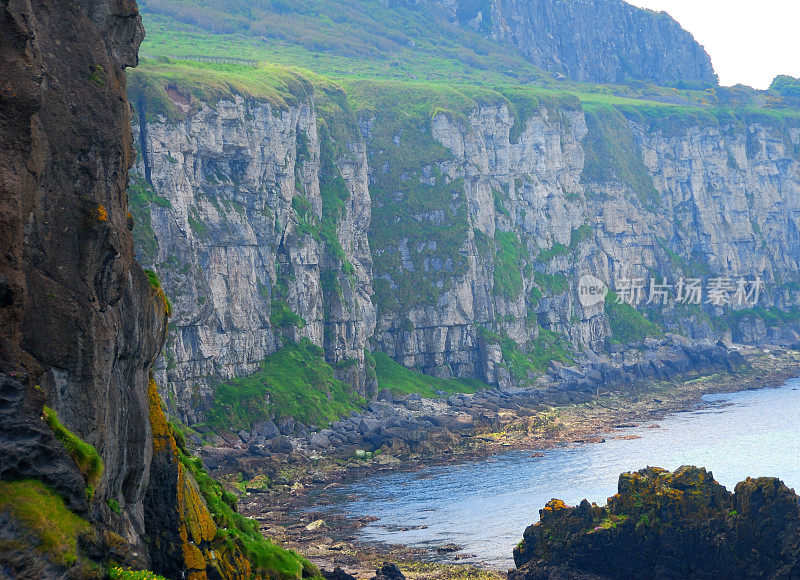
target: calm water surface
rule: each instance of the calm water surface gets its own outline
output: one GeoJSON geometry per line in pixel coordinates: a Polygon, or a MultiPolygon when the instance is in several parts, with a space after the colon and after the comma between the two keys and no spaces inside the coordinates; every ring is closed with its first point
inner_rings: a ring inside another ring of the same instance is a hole
{"type": "Polygon", "coordinates": [[[689,463],[711,469],[716,479],[730,489],[746,476],[774,476],[782,479],[790,486],[800,490],[800,442],[800,379],[791,380],[779,388],[703,397],[708,405],[694,412],[678,413],[658,422],[662,429],[633,428],[618,433],[640,435],[642,439],[616,440],[544,451],[544,457],[532,459],[530,452],[512,452],[472,463],[429,468],[411,473],[391,473],[348,485],[335,493],[333,504],[325,509],[355,516],[376,516],[380,519],[362,530],[360,539],[432,548],[451,542],[464,547],[460,554],[474,556],[465,560],[503,569],[514,566],[511,555],[526,526],[538,520],[538,510],[554,496],[574,505],[584,498],[603,504],[616,490],[618,474],[652,465],[672,469],[689,463]]]}

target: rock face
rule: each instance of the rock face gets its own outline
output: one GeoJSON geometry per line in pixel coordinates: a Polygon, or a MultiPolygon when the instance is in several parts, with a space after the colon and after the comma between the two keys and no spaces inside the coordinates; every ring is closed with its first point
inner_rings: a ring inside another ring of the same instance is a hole
{"type": "Polygon", "coordinates": [[[711,473],[702,468],[683,467],[672,473],[655,467],[620,476],[618,493],[610,499],[606,507],[591,505],[585,500],[577,507],[567,507],[559,500],[552,500],[540,511],[541,522],[529,527],[514,554],[518,570],[508,573],[511,580],[550,578],[761,577],[780,578],[797,576],[800,570],[800,497],[775,478],[748,479],[738,484],[732,494],[714,480],[711,473]]]}
{"type": "Polygon", "coordinates": [[[0,478],[39,478],[66,497],[70,508],[92,519],[106,519],[114,531],[140,547],[144,526],[142,501],[147,487],[152,443],[148,418],[147,373],[162,347],[165,329],[165,310],[135,259],[126,199],[127,170],[133,157],[129,109],[126,99],[124,67],[137,65],[136,52],[144,34],[134,1],[66,2],[39,1],[29,3],[3,2],[0,6],[4,84],[0,116],[2,181],[0,231],[0,284],[2,291],[0,354],[0,414],[0,478]],[[66,428],[97,448],[105,467],[91,504],[87,500],[83,476],[41,418],[43,404],[53,408],[66,428]],[[119,502],[121,515],[107,518],[109,498],[119,502]]]}
{"type": "MultiPolygon", "coordinates": [[[[148,112],[148,97],[141,98],[135,130],[142,152],[133,186],[142,188],[144,202],[135,208],[140,259],[160,275],[177,313],[160,380],[171,389],[170,405],[189,423],[200,421],[211,400],[213,381],[249,374],[287,339],[306,337],[325,350],[326,359],[361,395],[373,392],[363,353],[367,343],[407,366],[440,377],[474,377],[500,386],[525,385],[548,368],[514,368],[516,353],[544,353],[557,359],[559,345],[585,348],[589,363],[613,341],[629,342],[627,322],[612,319],[604,303],[582,305],[578,298],[578,280],[588,274],[613,287],[623,278],[658,276],[674,284],[682,277],[747,276],[765,279],[758,306],[790,309],[799,305],[795,286],[800,280],[800,145],[800,129],[794,122],[753,118],[642,117],[637,111],[585,110],[572,98],[519,103],[481,104],[462,115],[439,113],[429,118],[400,117],[393,111],[354,111],[361,130],[346,132],[346,148],[335,148],[310,88],[284,109],[254,97],[233,96],[212,106],[195,98],[180,119],[148,112]],[[347,187],[333,237],[321,235],[332,175],[347,187]]],[[[745,308],[739,313],[707,304],[648,310],[662,330],[685,335],[689,340],[795,344],[800,342],[796,324],[745,308]]]]}
{"type": "MultiPolygon", "coordinates": [[[[572,343],[599,350],[612,333],[603,303],[583,307],[577,298],[578,279],[589,273],[614,287],[620,278],[648,277],[650,271],[675,283],[681,277],[725,275],[761,276],[768,281],[760,305],[789,307],[798,304],[791,287],[800,270],[797,236],[799,209],[795,192],[800,184],[800,167],[796,153],[798,129],[754,123],[745,127],[689,124],[671,131],[616,112],[587,113],[565,103],[537,108],[518,132],[506,106],[480,108],[465,120],[439,115],[431,120],[429,136],[445,153],[432,148],[431,164],[420,168],[401,166],[378,152],[372,159],[373,226],[370,239],[375,261],[375,284],[378,321],[375,337],[378,347],[400,362],[439,376],[478,376],[491,383],[507,383],[509,349],[479,332],[482,325],[522,345],[534,345],[541,328],[567,335],[572,343]]],[[[713,323],[720,310],[665,309],[661,312],[663,327],[696,339],[722,338],[731,330],[740,337],[778,340],[784,329],[761,327],[749,318],[734,319],[730,330],[713,323]]],[[[370,150],[381,152],[389,146],[375,134],[367,139],[370,150]]],[[[797,342],[796,331],[786,331],[788,343],[797,342]]]]}
{"type": "Polygon", "coordinates": [[[195,423],[212,400],[211,380],[253,374],[262,360],[280,348],[284,339],[299,340],[305,337],[325,349],[326,358],[360,394],[371,394],[375,386],[366,379],[363,350],[375,324],[375,309],[371,301],[372,262],[366,235],[370,218],[366,156],[363,144],[355,132],[346,154],[335,158],[330,141],[322,144],[312,93],[296,105],[282,109],[269,103],[238,97],[211,107],[203,102],[183,120],[172,124],[160,116],[148,120],[147,100],[134,98],[138,113],[134,131],[142,153],[134,170],[134,187],[157,201],[133,209],[136,217],[150,228],[138,244],[140,259],[158,272],[176,311],[168,341],[166,365],[159,375],[174,395],[170,397],[185,420],[195,423]],[[331,221],[329,205],[337,194],[341,197],[341,213],[331,221]]]}
{"type": "Polygon", "coordinates": [[[266,542],[254,524],[235,514],[235,501],[202,471],[198,461],[180,454],[175,433],[166,420],[151,369],[163,346],[170,306],[160,286],[135,261],[126,187],[133,154],[131,111],[127,101],[125,67],[135,65],[143,31],[135,2],[127,0],[53,2],[38,0],[28,2],[0,1],[0,73],[4,79],[0,100],[0,320],[0,478],[6,490],[16,487],[39,496],[20,517],[4,492],[0,512],[3,540],[0,552],[3,574],[22,577],[104,578],[112,564],[141,568],[151,566],[171,578],[263,578],[277,575],[263,562],[253,563],[253,549],[281,562],[283,578],[314,575],[316,570],[299,557],[266,542]],[[44,538],[56,529],[58,540],[44,538]]]}
{"type": "Polygon", "coordinates": [[[665,83],[691,80],[709,84],[717,84],[710,58],[701,45],[669,15],[635,7],[620,0],[458,0],[439,2],[463,25],[482,31],[493,38],[514,44],[534,65],[581,82],[614,83],[632,79],[665,83]]]}

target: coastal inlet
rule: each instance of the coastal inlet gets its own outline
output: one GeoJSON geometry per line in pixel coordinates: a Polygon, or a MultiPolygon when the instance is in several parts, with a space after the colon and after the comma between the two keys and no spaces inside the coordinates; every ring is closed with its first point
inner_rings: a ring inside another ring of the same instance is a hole
{"type": "Polygon", "coordinates": [[[512,552],[524,529],[538,518],[539,510],[553,497],[575,506],[584,498],[602,505],[616,492],[619,473],[654,466],[673,470],[683,465],[703,465],[713,472],[715,479],[731,490],[737,482],[753,474],[778,477],[790,487],[800,487],[800,442],[796,437],[800,424],[800,379],[791,379],[780,387],[703,397],[704,405],[697,410],[672,415],[656,423],[621,428],[608,435],[603,443],[574,445],[536,453],[516,451],[474,462],[379,475],[325,493],[330,505],[307,508],[315,511],[376,520],[360,530],[360,541],[399,544],[429,549],[431,559],[477,563],[501,570],[513,567],[512,552]]]}

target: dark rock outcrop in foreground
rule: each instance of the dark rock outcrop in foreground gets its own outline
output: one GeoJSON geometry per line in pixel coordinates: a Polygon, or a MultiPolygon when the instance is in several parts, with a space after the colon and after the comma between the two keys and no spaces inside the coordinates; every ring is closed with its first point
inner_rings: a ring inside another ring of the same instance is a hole
{"type": "Polygon", "coordinates": [[[702,468],[684,466],[672,473],[657,467],[620,475],[618,493],[610,498],[606,507],[591,506],[585,499],[578,507],[567,507],[561,500],[552,500],[540,511],[541,521],[526,529],[523,540],[513,552],[518,570],[509,572],[509,580],[529,580],[551,578],[743,578],[748,577],[795,578],[800,576],[800,503],[794,491],[775,478],[748,479],[738,484],[732,494],[715,481],[711,473],[702,468]]]}
{"type": "Polygon", "coordinates": [[[144,35],[135,0],[0,0],[0,330],[0,576],[18,578],[105,578],[112,567],[150,568],[169,578],[300,578],[318,574],[306,561],[265,541],[255,524],[237,515],[235,498],[223,491],[179,445],[181,438],[166,419],[151,368],[164,343],[170,307],[157,279],[136,263],[126,188],[133,155],[130,108],[127,101],[125,67],[137,65],[137,50],[144,35]]]}

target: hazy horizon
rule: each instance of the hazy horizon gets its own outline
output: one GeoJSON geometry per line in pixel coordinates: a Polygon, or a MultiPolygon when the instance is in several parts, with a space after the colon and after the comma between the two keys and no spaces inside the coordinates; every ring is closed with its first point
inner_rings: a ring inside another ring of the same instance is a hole
{"type": "Polygon", "coordinates": [[[797,22],[800,18],[800,3],[784,0],[763,0],[755,6],[751,0],[730,0],[722,2],[718,0],[625,0],[630,4],[659,11],[666,11],[694,36],[710,55],[715,69],[722,85],[746,84],[759,89],[767,89],[775,76],[783,74],[800,77],[800,37],[796,33],[797,22]]]}

